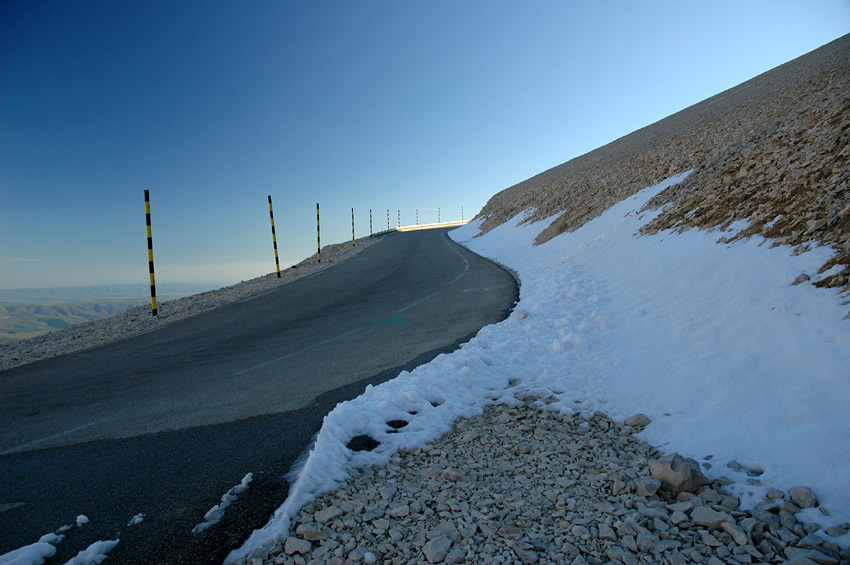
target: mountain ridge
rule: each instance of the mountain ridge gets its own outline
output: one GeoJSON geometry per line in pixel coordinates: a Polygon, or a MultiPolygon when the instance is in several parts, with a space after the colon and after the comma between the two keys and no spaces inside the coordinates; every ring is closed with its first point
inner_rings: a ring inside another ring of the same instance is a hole
{"type": "MultiPolygon", "coordinates": [[[[833,245],[837,254],[821,270],[850,265],[850,57],[850,33],[815,50],[603,146],[507,188],[492,197],[477,216],[482,234],[528,210],[524,223],[558,216],[536,241],[540,245],[562,233],[573,231],[620,201],[675,174],[694,170],[684,182],[660,194],[650,205],[664,210],[647,231],[723,228],[740,219],[751,223],[741,236],[763,235],[778,243],[798,247],[801,252],[813,245],[833,245]]],[[[847,268],[818,284],[850,290],[847,268]]]]}

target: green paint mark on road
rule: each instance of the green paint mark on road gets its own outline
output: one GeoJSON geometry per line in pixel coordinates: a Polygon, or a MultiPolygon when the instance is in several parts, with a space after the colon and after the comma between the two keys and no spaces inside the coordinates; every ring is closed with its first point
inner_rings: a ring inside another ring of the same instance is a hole
{"type": "Polygon", "coordinates": [[[367,327],[372,327],[385,325],[389,325],[402,324],[406,321],[403,314],[399,314],[397,315],[371,324],[367,327]]]}

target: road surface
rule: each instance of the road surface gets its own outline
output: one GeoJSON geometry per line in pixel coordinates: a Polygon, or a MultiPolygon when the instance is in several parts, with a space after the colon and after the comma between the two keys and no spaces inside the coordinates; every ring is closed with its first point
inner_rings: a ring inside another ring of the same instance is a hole
{"type": "Polygon", "coordinates": [[[503,319],[517,299],[516,283],[507,272],[451,242],[445,229],[393,234],[346,262],[258,297],[231,304],[143,335],[104,346],[0,372],[0,540],[0,554],[32,542],[85,513],[91,522],[68,533],[54,561],[63,562],[97,539],[122,539],[108,559],[114,563],[218,563],[254,529],[262,525],[287,494],[284,476],[318,430],[324,415],[338,402],[358,395],[367,385],[382,382],[456,347],[484,326],[503,319]],[[255,473],[249,489],[231,506],[223,521],[194,537],[190,532],[222,495],[248,472],[255,473]],[[128,527],[128,521],[139,512],[147,515],[140,525],[128,527]]]}

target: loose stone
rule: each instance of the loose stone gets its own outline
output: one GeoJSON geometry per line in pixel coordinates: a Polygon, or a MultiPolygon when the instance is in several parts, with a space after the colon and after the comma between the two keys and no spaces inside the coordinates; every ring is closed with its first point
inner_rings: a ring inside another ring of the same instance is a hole
{"type": "Polygon", "coordinates": [[[815,508],[818,504],[818,500],[812,490],[807,487],[795,487],[790,490],[789,494],[792,501],[800,508],[815,508]]]}
{"type": "Polygon", "coordinates": [[[530,399],[518,406],[492,405],[476,418],[457,421],[454,429],[429,447],[399,454],[392,467],[352,471],[350,480],[304,507],[292,523],[294,534],[264,563],[315,564],[372,562],[394,564],[421,563],[566,563],[597,565],[604,563],[780,563],[791,560],[797,563],[850,563],[850,556],[823,539],[815,526],[802,526],[791,511],[776,506],[780,500],[799,509],[805,497],[770,490],[764,503],[752,511],[740,510],[737,498],[725,491],[726,480],[707,481],[695,462],[674,454],[664,457],[626,428],[597,413],[588,419],[549,412],[530,399]],[[653,487],[652,463],[661,461],[672,472],[685,474],[693,484],[694,492],[653,487]]]}
{"type": "Polygon", "coordinates": [[[647,426],[651,421],[646,415],[639,413],[632,416],[625,421],[626,425],[633,428],[643,428],[647,426]]]}
{"type": "Polygon", "coordinates": [[[288,537],[284,546],[284,550],[287,555],[304,554],[310,551],[311,547],[311,543],[308,541],[299,539],[295,537],[288,537]]]}

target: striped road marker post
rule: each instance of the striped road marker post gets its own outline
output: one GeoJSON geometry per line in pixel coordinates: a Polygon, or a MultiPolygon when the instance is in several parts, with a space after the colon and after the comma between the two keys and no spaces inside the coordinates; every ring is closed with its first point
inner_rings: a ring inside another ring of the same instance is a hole
{"type": "Polygon", "coordinates": [[[317,215],[316,213],[317,219],[317,235],[318,257],[318,263],[321,263],[321,250],[320,227],[320,220],[319,207],[319,203],[317,203],[317,215]]]}
{"type": "Polygon", "coordinates": [[[438,223],[441,223],[441,208],[438,207],[438,223]]]}
{"type": "Polygon", "coordinates": [[[400,218],[400,208],[398,211],[398,226],[399,228],[401,223],[400,218]]]}
{"type": "Polygon", "coordinates": [[[388,226],[387,228],[388,232],[391,228],[390,223],[390,211],[391,210],[387,209],[387,224],[388,226]]]}
{"type": "Polygon", "coordinates": [[[278,248],[276,240],[276,236],[274,220],[272,202],[272,196],[268,194],[268,199],[272,233],[276,267],[277,277],[279,278],[281,277],[279,261],[278,248]]]}
{"type": "Polygon", "coordinates": [[[462,221],[464,221],[464,209],[462,205],[462,221]]]}
{"type": "Polygon", "coordinates": [[[146,215],[147,242],[148,248],[149,270],[151,296],[152,314],[153,316],[157,316],[157,305],[155,283],[155,276],[153,256],[150,203],[150,197],[149,190],[144,190],[146,215]]]}
{"type": "Polygon", "coordinates": [[[372,239],[373,233],[373,222],[372,211],[370,208],[370,239],[372,239]]]}
{"type": "Polygon", "coordinates": [[[416,210],[416,224],[418,227],[419,223],[419,212],[417,208],[416,210]]]}
{"type": "Polygon", "coordinates": [[[354,212],[354,208],[351,209],[352,225],[352,245],[354,248],[355,244],[355,233],[354,212]]]}

